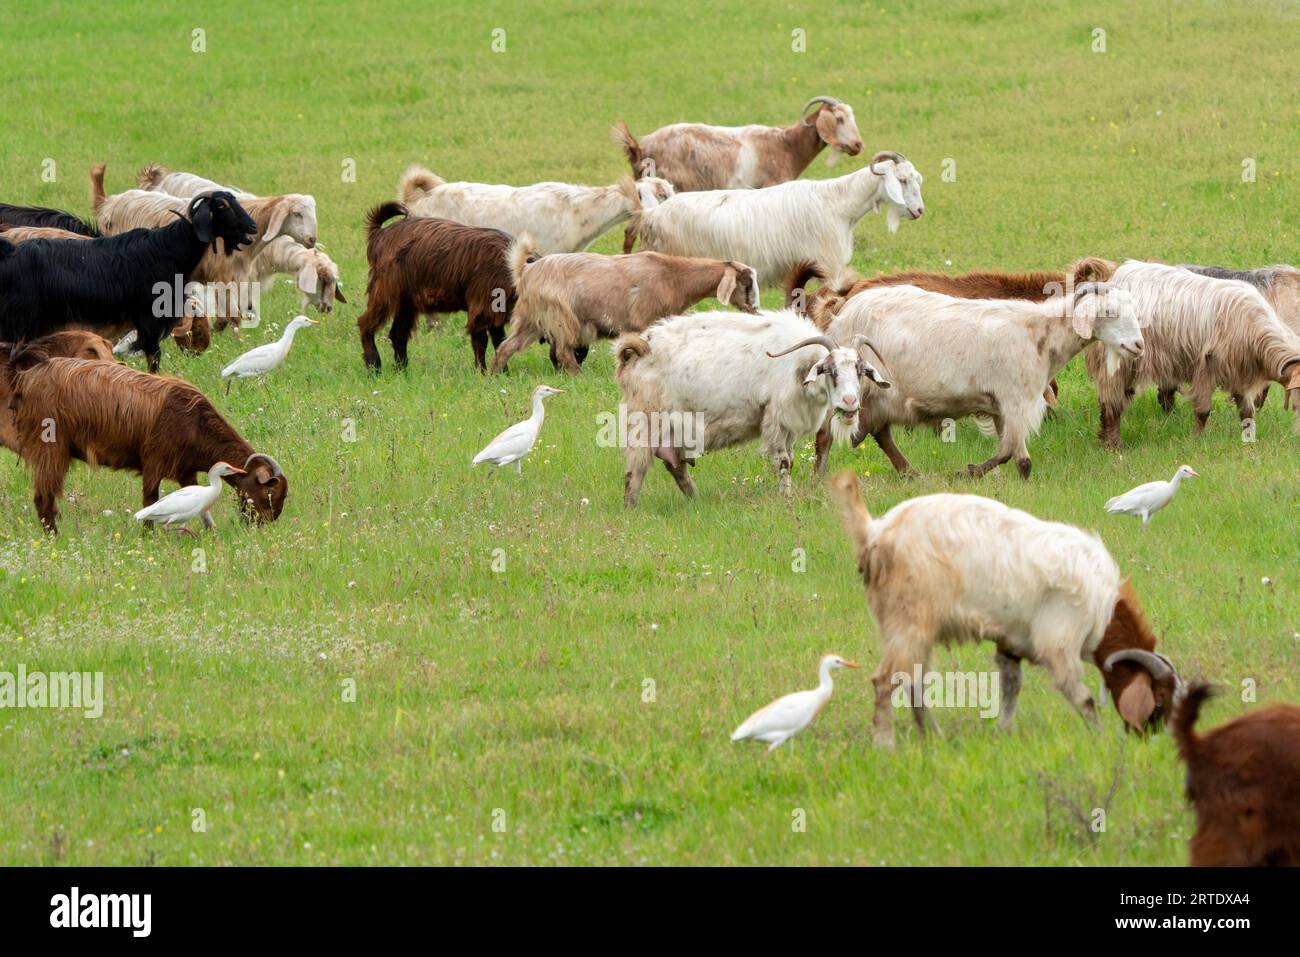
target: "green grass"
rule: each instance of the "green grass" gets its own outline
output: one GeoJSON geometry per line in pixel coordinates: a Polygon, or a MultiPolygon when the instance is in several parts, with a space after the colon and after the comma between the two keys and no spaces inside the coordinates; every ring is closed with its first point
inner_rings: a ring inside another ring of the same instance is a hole
{"type": "MultiPolygon", "coordinates": [[[[661,469],[650,473],[637,512],[623,511],[621,453],[596,446],[597,413],[617,405],[608,349],[595,350],[581,379],[561,382],[540,347],[516,358],[509,378],[480,378],[457,316],[413,342],[409,374],[365,375],[354,325],[365,298],[363,214],[417,160],[451,179],[610,183],[626,169],[606,130],[620,116],[638,133],[677,120],[789,122],[808,95],[830,92],[854,104],[868,149],[902,149],[925,174],[926,217],[890,236],[877,216],[859,226],[855,268],[1055,268],[1082,254],[1251,265],[1296,259],[1298,109],[1293,72],[1300,22],[1290,4],[981,2],[623,4],[558,0],[421,7],[398,1],[273,5],[11,3],[0,14],[5,43],[0,199],[87,211],[86,168],[107,161],[110,193],[130,186],[137,166],[157,161],[261,192],[308,191],[318,198],[323,243],[340,263],[351,303],[299,336],[287,365],[269,382],[220,393],[223,362],[278,333],[298,305],[283,285],[262,302],[269,322],[192,359],[167,348],[163,368],[204,388],[249,440],[278,457],[293,480],[288,505],[275,527],[244,529],[227,494],[204,541],[206,572],[192,572],[194,541],[137,529],[137,478],[74,467],[58,539],[40,535],[24,470],[8,455],[0,475],[0,669],[104,671],[109,703],[99,721],[60,711],[0,711],[0,864],[542,863],[1181,864],[1192,826],[1170,737],[1126,741],[1111,707],[1091,732],[1036,669],[1028,669],[1016,729],[1004,736],[969,710],[938,713],[943,738],[919,744],[904,713],[895,754],[871,748],[868,675],[842,671],[835,698],[791,755],[728,742],[729,731],[757,705],[813,682],[817,655],[830,649],[874,665],[878,640],[849,551],[802,451],[789,501],[752,447],[707,457],[695,471],[699,498],[685,501],[661,469]],[[471,454],[527,411],[527,394],[541,380],[562,386],[522,478],[469,469],[471,454]],[[1092,839],[1044,801],[1048,779],[1088,809],[1120,763],[1105,832],[1092,839]],[[1091,52],[1093,27],[1107,29],[1107,53],[1091,52]],[[191,53],[192,29],[206,29],[207,53],[191,53]],[[790,52],[793,29],[807,30],[807,53],[790,52]],[[1245,157],[1257,160],[1257,182],[1240,180],[1245,157]],[[507,52],[490,51],[495,27],[506,29],[507,52]],[[806,571],[792,571],[794,548],[806,549],[806,571]]],[[[877,450],[834,450],[831,467],[858,469],[873,513],[934,490],[975,490],[1037,514],[1100,530],[1182,670],[1230,686],[1206,716],[1213,723],[1250,708],[1233,689],[1253,679],[1261,702],[1300,699],[1296,528],[1300,445],[1275,388],[1249,446],[1222,396],[1205,436],[1194,440],[1186,402],[1168,419],[1145,394],[1125,417],[1123,455],[1097,449],[1095,401],[1077,364],[1062,377],[1064,407],[1032,445],[1032,482],[1006,468],[973,486],[952,476],[990,447],[968,422],[949,445],[924,432],[899,436],[925,478],[900,481],[877,450]],[[1101,513],[1105,498],[1186,462],[1202,473],[1149,528],[1101,513]]],[[[939,651],[935,668],[989,669],[991,647],[939,651]]]]}

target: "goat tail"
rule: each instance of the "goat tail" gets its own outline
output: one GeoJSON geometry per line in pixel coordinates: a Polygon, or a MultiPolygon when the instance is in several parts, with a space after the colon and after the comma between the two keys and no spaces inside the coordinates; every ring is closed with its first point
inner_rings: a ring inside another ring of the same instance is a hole
{"type": "Polygon", "coordinates": [[[1097,257],[1085,257],[1074,262],[1069,269],[1076,286],[1086,282],[1108,282],[1117,268],[1117,263],[1097,257]]]}
{"type": "Polygon", "coordinates": [[[643,157],[640,145],[637,140],[632,134],[624,121],[619,120],[611,128],[611,138],[615,144],[622,148],[631,166],[634,176],[640,177],[643,172],[641,168],[643,157]]]}
{"type": "Polygon", "coordinates": [[[104,180],[106,164],[100,163],[92,166],[90,170],[91,192],[91,202],[92,210],[97,213],[106,200],[106,194],[104,186],[104,180]]]}
{"type": "Polygon", "coordinates": [[[402,203],[409,204],[425,196],[438,186],[444,185],[446,181],[426,168],[418,165],[412,165],[402,175],[399,182],[399,198],[402,203]]]}
{"type": "Polygon", "coordinates": [[[831,500],[838,505],[841,523],[854,545],[858,558],[859,566],[865,581],[868,573],[867,559],[872,518],[862,497],[858,477],[851,469],[845,469],[832,476],[827,483],[831,500]]]}
{"type": "Polygon", "coordinates": [[[399,216],[405,217],[409,212],[403,204],[393,201],[386,201],[371,208],[366,217],[365,223],[368,238],[383,227],[384,221],[399,216]]]}
{"type": "Polygon", "coordinates": [[[517,291],[520,286],[520,281],[526,265],[530,262],[539,258],[535,242],[529,234],[523,233],[512,241],[507,253],[507,262],[511,275],[511,279],[517,291]]]}
{"type": "Polygon", "coordinates": [[[146,190],[156,190],[164,177],[168,174],[169,170],[159,164],[149,164],[140,169],[137,175],[137,187],[146,190]]]}
{"type": "Polygon", "coordinates": [[[616,359],[616,367],[615,374],[616,378],[622,376],[636,361],[650,353],[651,349],[649,341],[642,335],[637,333],[628,333],[620,337],[615,343],[613,349],[616,359]]]}
{"type": "Polygon", "coordinates": [[[1199,738],[1194,729],[1202,704],[1216,694],[1211,685],[1205,682],[1195,682],[1189,686],[1185,696],[1176,710],[1170,722],[1170,729],[1184,761],[1190,763],[1199,745],[1199,738]]]}
{"type": "Polygon", "coordinates": [[[814,279],[823,280],[827,279],[827,273],[821,265],[811,260],[800,260],[790,271],[785,280],[785,305],[787,309],[794,308],[802,315],[808,315],[806,285],[814,279]]]}
{"type": "Polygon", "coordinates": [[[643,218],[643,213],[638,207],[632,214],[625,229],[625,233],[623,245],[623,254],[630,254],[636,243],[642,226],[643,218]]]}

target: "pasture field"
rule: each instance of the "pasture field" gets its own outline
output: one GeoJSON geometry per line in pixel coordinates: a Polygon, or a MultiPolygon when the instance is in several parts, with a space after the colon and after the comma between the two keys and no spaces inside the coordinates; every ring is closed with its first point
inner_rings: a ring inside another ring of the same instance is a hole
{"type": "MultiPolygon", "coordinates": [[[[366,300],[363,216],[415,161],[453,180],[610,183],[628,170],[606,131],[620,117],[638,134],[672,121],[790,123],[808,96],[830,93],[854,105],[867,150],[900,149],[925,174],[926,215],[890,236],[876,215],[857,228],[856,269],[1056,268],[1083,254],[1250,266],[1297,259],[1300,12],[1294,2],[769,2],[623,4],[612,2],[169,4],[10,1],[2,6],[0,200],[88,212],[86,169],[106,161],[110,193],[133,186],[136,168],[155,161],[262,193],[302,191],[318,198],[321,240],[342,269],[349,303],[300,336],[280,373],[222,396],[219,368],[248,346],[270,340],[298,310],[283,281],[263,301],[264,323],[191,358],[165,347],[162,368],[202,387],[254,445],[275,455],[291,477],[289,500],[278,524],[249,530],[226,492],[202,541],[138,529],[139,480],[75,465],[57,539],[41,535],[23,467],[7,452],[0,473],[0,670],[103,671],[107,701],[100,719],[60,710],[0,710],[0,864],[619,864],[1162,865],[1183,863],[1193,824],[1171,738],[1128,738],[1109,703],[1091,731],[1036,668],[1028,668],[1015,729],[1004,735],[970,709],[937,712],[942,735],[920,744],[905,712],[895,753],[874,750],[868,736],[877,637],[848,546],[802,447],[788,501],[754,447],[707,456],[693,473],[701,494],[688,502],[660,468],[650,473],[637,511],[622,508],[622,451],[597,445],[597,415],[618,405],[608,347],[595,348],[582,378],[555,375],[541,346],[517,357],[507,378],[476,374],[459,315],[413,341],[408,373],[365,374],[354,323],[366,300]],[[831,650],[861,661],[863,672],[838,672],[835,698],[796,746],[760,762],[761,747],[727,741],[739,720],[779,694],[814,685],[817,656],[831,650]],[[469,468],[472,454],[526,411],[539,382],[561,387],[522,475],[469,468]],[[1102,833],[1080,826],[1056,794],[1090,811],[1114,784],[1102,833]]],[[[1206,726],[1266,702],[1300,701],[1300,443],[1276,386],[1248,444],[1225,395],[1197,440],[1186,400],[1166,418],[1149,392],[1126,415],[1121,455],[1098,449],[1096,400],[1078,363],[1062,376],[1062,407],[1031,446],[1032,481],[1007,466],[975,484],[955,476],[992,447],[967,420],[950,444],[924,431],[898,438],[924,477],[900,480],[877,449],[834,449],[830,468],[857,470],[873,514],[920,493],[967,490],[1101,532],[1183,674],[1224,684],[1206,726]],[[1105,499],[1189,462],[1201,473],[1150,526],[1101,512],[1105,499]]],[[[991,670],[991,645],[938,651],[935,669],[991,670]]],[[[859,168],[861,157],[809,168],[816,178],[859,168]]],[[[593,248],[616,252],[621,229],[593,248]]]]}

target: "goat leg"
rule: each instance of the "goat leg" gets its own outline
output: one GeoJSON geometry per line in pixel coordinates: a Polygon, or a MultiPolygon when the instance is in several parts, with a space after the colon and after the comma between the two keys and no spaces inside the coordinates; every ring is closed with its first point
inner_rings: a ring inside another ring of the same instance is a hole
{"type": "Polygon", "coordinates": [[[919,474],[897,446],[892,435],[891,427],[887,425],[871,434],[879,448],[884,452],[895,469],[897,473],[909,478],[915,477],[919,474]]]}
{"type": "Polygon", "coordinates": [[[827,467],[830,448],[832,444],[831,421],[833,413],[828,413],[827,418],[817,432],[815,438],[815,461],[814,469],[817,475],[824,475],[827,467]]]}

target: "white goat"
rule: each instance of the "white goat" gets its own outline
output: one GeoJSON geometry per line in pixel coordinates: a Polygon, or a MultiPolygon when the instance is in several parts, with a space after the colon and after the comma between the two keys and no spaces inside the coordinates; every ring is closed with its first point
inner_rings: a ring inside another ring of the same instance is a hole
{"type": "MultiPolygon", "coordinates": [[[[300,310],[310,306],[324,313],[332,312],[334,302],[347,302],[342,292],[343,286],[338,267],[319,244],[310,248],[286,235],[273,240],[254,261],[254,278],[259,283],[274,275],[283,274],[292,275],[300,294],[300,310]]],[[[138,188],[180,197],[193,197],[212,190],[225,189],[241,199],[257,199],[256,194],[218,183],[193,173],[172,171],[155,163],[141,169],[137,177],[138,188]]],[[[241,304],[246,312],[255,312],[255,304],[247,300],[241,304]]]]}
{"type": "Polygon", "coordinates": [[[626,450],[625,505],[635,506],[645,474],[658,456],[685,495],[692,496],[696,488],[686,469],[704,452],[734,446],[761,436],[763,454],[772,460],[782,492],[789,493],[794,441],[816,429],[831,411],[848,416],[856,412],[865,379],[886,390],[890,384],[854,347],[839,347],[807,320],[788,310],[748,316],[730,312],[698,313],[661,320],[643,333],[624,334],[613,346],[617,362],[615,377],[622,391],[625,434],[621,438],[626,450]]]}
{"type": "MultiPolygon", "coordinates": [[[[1118,365],[1118,354],[1141,355],[1144,345],[1137,314],[1128,294],[1100,282],[1075,285],[1071,295],[1059,295],[1045,301],[960,299],[906,285],[869,288],[848,299],[826,332],[842,345],[864,335],[878,349],[896,389],[864,395],[853,440],[857,445],[870,433],[900,473],[913,470],[894,442],[890,426],[939,425],[969,415],[987,417],[999,439],[998,453],[981,464],[968,466],[968,474],[977,477],[1015,457],[1021,476],[1029,478],[1031,466],[1026,441],[1036,433],[1046,408],[1045,389],[1066,363],[1096,338],[1118,365]]],[[[824,469],[830,442],[829,427],[817,435],[818,470],[824,469]]]]}
{"type": "Polygon", "coordinates": [[[624,149],[636,177],[661,176],[669,180],[679,192],[766,187],[796,179],[826,146],[832,146],[828,166],[840,151],[854,157],[860,153],[863,145],[852,107],[828,95],[810,98],[800,114],[815,104],[821,104],[814,115],[801,115],[799,122],[783,127],[756,125],[724,127],[695,123],[680,123],[662,127],[642,137],[639,143],[621,120],[612,129],[613,140],[624,149]]]}
{"type": "Polygon", "coordinates": [[[892,706],[896,697],[905,697],[921,734],[927,729],[926,700],[914,678],[927,672],[934,645],[989,640],[995,642],[999,679],[999,728],[1006,729],[1013,719],[1021,680],[1021,659],[1046,668],[1056,687],[1087,721],[1097,723],[1094,701],[1082,678],[1082,662],[1089,659],[1097,666],[1121,716],[1130,728],[1143,731],[1158,726],[1177,700],[1182,686],[1170,661],[1154,651],[1156,643],[1135,596],[1101,541],[1093,534],[1062,523],[1044,521],[990,499],[972,495],[934,494],[903,501],[876,520],[866,511],[855,474],[846,470],[831,479],[831,491],[855,548],[868,599],[884,648],[873,678],[875,691],[874,738],[880,746],[893,747],[892,706]]]}
{"type": "Polygon", "coordinates": [[[1287,402],[1300,416],[1300,336],[1284,325],[1268,302],[1253,285],[1237,280],[1208,277],[1177,266],[1128,260],[1115,271],[1110,281],[1131,295],[1145,331],[1147,349],[1139,362],[1125,362],[1118,368],[1104,367],[1100,356],[1090,349],[1085,356],[1089,372],[1096,382],[1101,410],[1100,437],[1103,446],[1120,447],[1120,417],[1137,391],[1153,385],[1168,395],[1186,383],[1195,414],[1194,432],[1200,434],[1208,420],[1216,387],[1234,396],[1242,423],[1254,420],[1256,395],[1272,381],[1280,382],[1287,393],[1287,402]]]}
{"type": "Polygon", "coordinates": [[[676,255],[743,261],[755,268],[764,285],[782,282],[797,264],[807,261],[818,263],[837,278],[852,257],[854,227],[865,215],[885,205],[889,230],[895,231],[903,214],[915,219],[923,215],[922,176],[901,154],[888,151],[877,153],[870,164],[857,172],[829,180],[797,180],[758,190],[718,190],[678,194],[658,206],[633,214],[625,236],[624,253],[629,252],[639,233],[644,249],[676,255]]]}
{"type": "Polygon", "coordinates": [[[403,174],[399,183],[399,201],[407,207],[410,216],[443,218],[467,225],[499,229],[513,236],[530,235],[540,255],[582,251],[610,228],[627,220],[636,210],[653,207],[673,195],[673,186],[664,179],[648,178],[634,182],[628,177],[611,186],[593,187],[547,181],[524,187],[466,182],[449,183],[428,170],[414,165],[403,174]]]}

